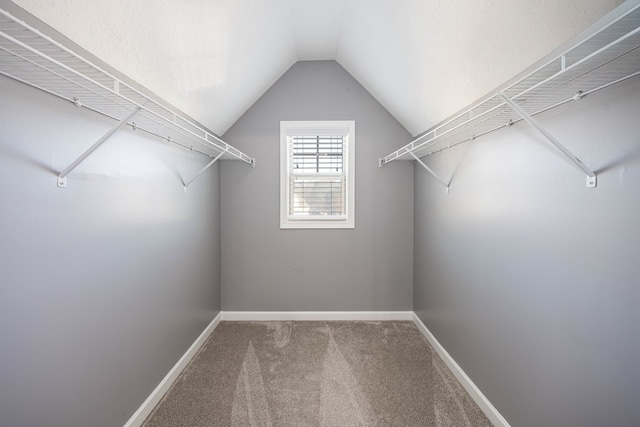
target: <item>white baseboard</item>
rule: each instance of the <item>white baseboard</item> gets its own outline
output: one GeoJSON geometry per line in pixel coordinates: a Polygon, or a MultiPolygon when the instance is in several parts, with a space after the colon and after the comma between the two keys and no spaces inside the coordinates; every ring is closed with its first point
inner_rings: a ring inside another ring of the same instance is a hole
{"type": "Polygon", "coordinates": [[[140,427],[145,420],[162,398],[195,355],[220,322],[223,314],[219,313],[205,329],[167,374],[149,396],[127,422],[123,427],[140,427]]]}
{"type": "Polygon", "coordinates": [[[358,311],[279,312],[271,311],[266,312],[250,311],[221,311],[200,335],[123,427],[139,427],[148,416],[217,326],[221,320],[232,321],[366,321],[412,320],[454,375],[495,427],[511,427],[508,423],[477,387],[427,328],[414,312],[410,311],[387,312],[377,311],[370,312],[358,311]]]}
{"type": "Polygon", "coordinates": [[[413,320],[413,311],[400,311],[396,312],[384,311],[290,311],[286,312],[266,311],[222,311],[222,321],[386,321],[413,320]]]}
{"type": "Polygon", "coordinates": [[[511,427],[504,418],[490,402],[443,347],[414,312],[412,318],[415,324],[454,375],[487,417],[495,427],[511,427]]]}

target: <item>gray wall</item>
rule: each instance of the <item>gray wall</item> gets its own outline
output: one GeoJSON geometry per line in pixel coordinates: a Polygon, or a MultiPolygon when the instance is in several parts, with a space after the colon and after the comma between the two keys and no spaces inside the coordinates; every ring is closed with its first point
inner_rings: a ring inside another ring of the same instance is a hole
{"type": "Polygon", "coordinates": [[[423,159],[445,177],[454,176],[449,195],[421,169],[415,167],[415,276],[414,307],[417,314],[458,363],[511,424],[518,427],[561,426],[632,426],[640,420],[640,369],[640,223],[640,80],[635,79],[540,115],[538,121],[600,175],[597,189],[585,188],[585,177],[524,123],[423,159]]]}
{"type": "Polygon", "coordinates": [[[220,306],[219,168],[214,168],[183,192],[180,177],[193,175],[208,159],[178,147],[126,130],[120,131],[69,176],[67,189],[56,188],[56,174],[114,125],[113,121],[0,75],[0,209],[0,425],[15,427],[105,427],[122,426],[217,313],[220,306]]]}
{"type": "Polygon", "coordinates": [[[378,169],[378,158],[409,141],[411,136],[380,104],[335,61],[312,61],[297,63],[245,113],[224,136],[229,143],[257,158],[257,166],[253,171],[231,162],[221,165],[222,247],[222,303],[225,310],[412,310],[412,233],[413,197],[411,167],[408,163],[378,169]],[[280,120],[356,120],[356,228],[351,230],[279,230],[279,124],[280,120]]]}

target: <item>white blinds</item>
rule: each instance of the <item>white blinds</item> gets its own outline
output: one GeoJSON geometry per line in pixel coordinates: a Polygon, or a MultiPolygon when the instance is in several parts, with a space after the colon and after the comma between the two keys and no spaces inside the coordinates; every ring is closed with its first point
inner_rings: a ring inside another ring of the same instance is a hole
{"type": "Polygon", "coordinates": [[[333,135],[329,134],[317,135],[308,135],[288,136],[289,205],[287,210],[290,216],[304,216],[343,217],[346,213],[346,187],[345,158],[347,139],[343,134],[333,135]]]}
{"type": "Polygon", "coordinates": [[[318,136],[295,136],[291,137],[291,161],[292,173],[303,173],[307,172],[316,173],[326,173],[343,172],[343,147],[345,138],[341,135],[337,136],[318,136]]]}

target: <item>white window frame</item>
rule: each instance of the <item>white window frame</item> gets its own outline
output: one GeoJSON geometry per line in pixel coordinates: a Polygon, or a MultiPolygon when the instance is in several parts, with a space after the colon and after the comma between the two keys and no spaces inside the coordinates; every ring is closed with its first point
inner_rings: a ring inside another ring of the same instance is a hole
{"type": "Polygon", "coordinates": [[[280,229],[314,229],[318,228],[339,229],[355,228],[355,121],[280,121],[280,229]],[[346,136],[346,148],[343,154],[343,167],[345,167],[346,215],[342,216],[298,216],[289,214],[289,195],[288,146],[288,137],[308,135],[326,135],[328,134],[342,134],[346,136]]]}

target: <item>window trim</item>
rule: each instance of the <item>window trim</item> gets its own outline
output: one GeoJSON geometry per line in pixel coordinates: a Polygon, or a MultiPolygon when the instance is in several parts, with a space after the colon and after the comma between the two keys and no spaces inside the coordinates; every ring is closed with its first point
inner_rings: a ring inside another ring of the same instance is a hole
{"type": "Polygon", "coordinates": [[[316,229],[320,228],[331,229],[355,229],[355,121],[280,121],[280,229],[316,229]],[[287,137],[291,136],[320,135],[327,135],[339,133],[347,136],[345,157],[347,161],[343,164],[346,168],[345,178],[346,182],[345,188],[346,194],[346,215],[340,217],[336,216],[327,217],[323,216],[317,216],[302,218],[292,218],[289,214],[289,185],[288,162],[288,151],[287,137]]]}

